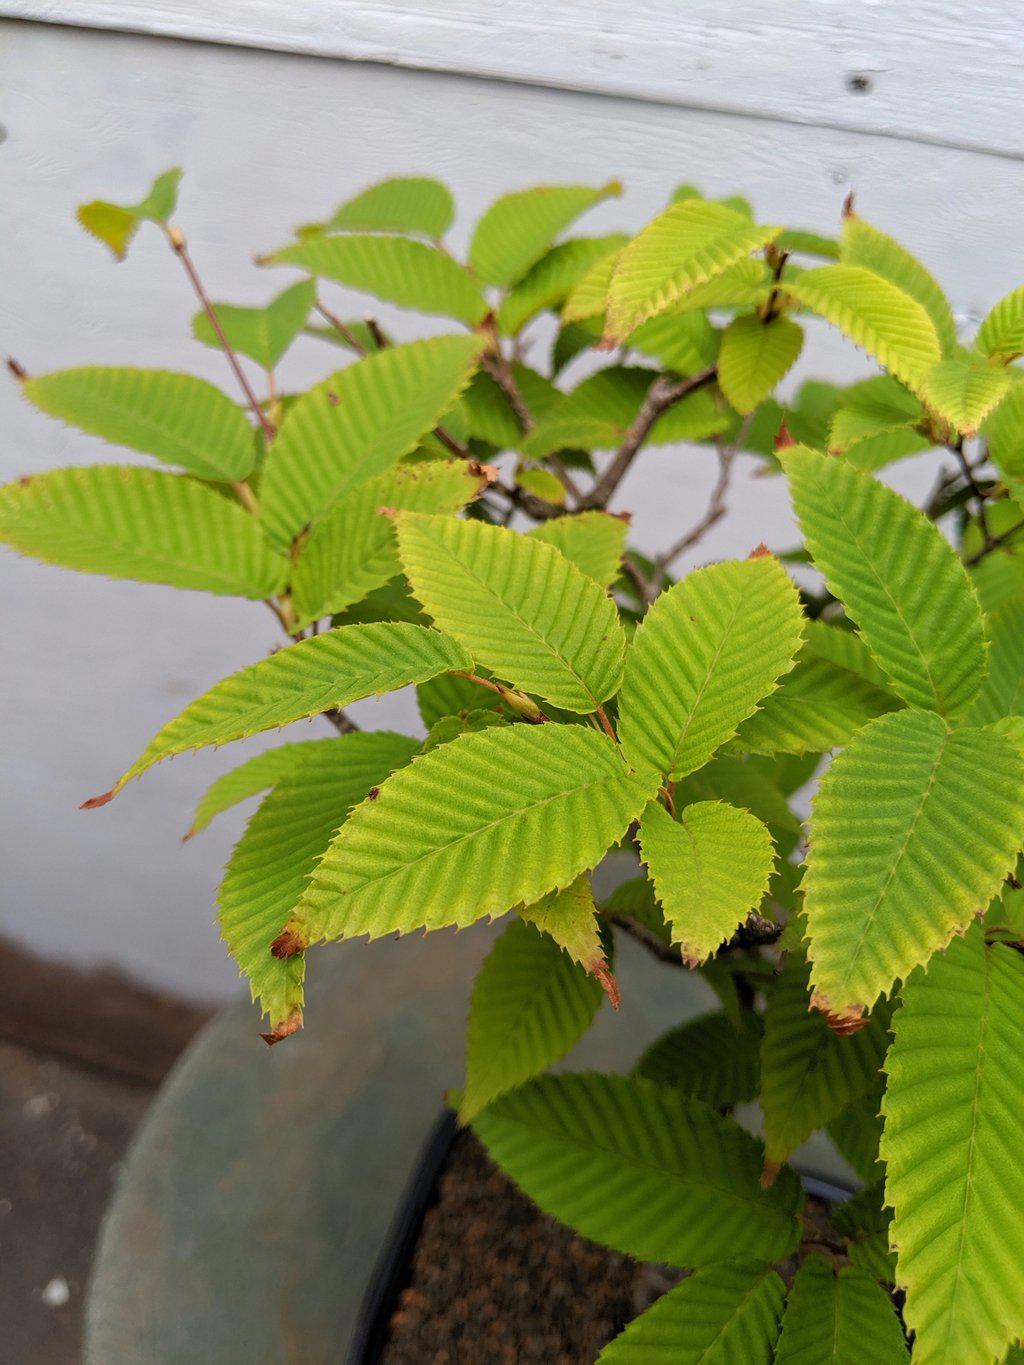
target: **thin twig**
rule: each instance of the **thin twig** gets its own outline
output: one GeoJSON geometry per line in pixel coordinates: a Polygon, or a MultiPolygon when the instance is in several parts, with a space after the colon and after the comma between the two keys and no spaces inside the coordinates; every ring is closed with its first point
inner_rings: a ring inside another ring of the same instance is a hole
{"type": "Polygon", "coordinates": [[[605,733],[611,740],[617,744],[619,743],[617,735],[603,706],[599,704],[596,708],[596,714],[601,726],[605,733]]]}
{"type": "Polygon", "coordinates": [[[985,545],[989,545],[992,539],[992,535],[987,516],[986,493],[980,486],[975,477],[975,473],[963,450],[963,442],[962,438],[948,447],[958,460],[963,476],[975,499],[976,503],[978,521],[982,531],[985,545]]]}
{"type": "Polygon", "coordinates": [[[652,383],[619,449],[593,487],[580,501],[580,509],[605,508],[628,471],[654,424],[662,414],[685,397],[713,381],[718,373],[715,367],[709,368],[687,379],[678,380],[668,375],[659,375],[652,383]]]}
{"type": "Polygon", "coordinates": [[[346,343],[361,357],[366,355],[367,351],[352,331],[338,318],[324,306],[318,298],[314,305],[316,310],[325,320],[329,325],[335,329],[346,343]]]}
{"type": "Polygon", "coordinates": [[[703,537],[726,513],[726,498],[728,493],[736,451],[734,447],[719,447],[718,452],[719,473],[704,514],[672,545],[655,559],[649,589],[652,596],[657,596],[667,571],[675,560],[687,550],[700,541],[703,537]]]}
{"type": "Polygon", "coordinates": [[[263,410],[244,372],[238,359],[225,334],[188,251],[184,234],[177,227],[171,227],[166,230],[171,247],[180,260],[188,278],[209,320],[250,407],[259,423],[266,441],[270,443],[275,434],[275,428],[263,410]]]}
{"type": "Polygon", "coordinates": [[[997,549],[1012,539],[1019,533],[1024,531],[1024,519],[1000,534],[990,535],[981,549],[964,561],[967,567],[972,567],[983,560],[988,554],[997,549]]]}

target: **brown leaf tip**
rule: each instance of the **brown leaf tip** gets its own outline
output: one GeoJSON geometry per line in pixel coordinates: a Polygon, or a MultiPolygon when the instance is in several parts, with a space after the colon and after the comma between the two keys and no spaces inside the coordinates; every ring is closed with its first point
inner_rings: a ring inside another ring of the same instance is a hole
{"type": "Polygon", "coordinates": [[[590,965],[589,971],[597,980],[606,994],[613,1009],[619,1011],[621,1000],[621,993],[617,980],[604,960],[598,960],[590,965]]]}
{"type": "Polygon", "coordinates": [[[765,1157],[760,1178],[760,1187],[764,1190],[770,1189],[774,1184],[781,1170],[781,1163],[772,1159],[765,1157]]]}
{"type": "Polygon", "coordinates": [[[633,513],[628,511],[620,511],[618,512],[611,512],[606,514],[622,522],[628,526],[632,524],[633,518],[633,513]]]}
{"type": "Polygon", "coordinates": [[[283,961],[303,952],[306,945],[297,931],[293,929],[285,928],[273,941],[270,946],[271,955],[283,961]]]}
{"type": "Polygon", "coordinates": [[[8,370],[13,377],[20,382],[25,381],[28,377],[28,372],[15,358],[9,356],[6,360],[6,365],[8,370]]]}
{"type": "Polygon", "coordinates": [[[268,1046],[272,1046],[302,1029],[303,1025],[303,1016],[301,1011],[297,1011],[288,1018],[278,1023],[268,1032],[262,1032],[260,1035],[268,1046]]]}
{"type": "Polygon", "coordinates": [[[475,477],[483,478],[488,485],[496,482],[500,475],[500,471],[497,466],[472,460],[468,462],[467,467],[470,474],[475,477]]]}
{"type": "Polygon", "coordinates": [[[842,219],[844,222],[855,215],[855,193],[851,190],[847,195],[844,200],[842,208],[842,219]]]}
{"type": "Polygon", "coordinates": [[[772,552],[762,540],[749,554],[747,559],[754,560],[767,557],[772,557],[772,552]]]}
{"type": "Polygon", "coordinates": [[[395,518],[398,513],[398,509],[388,506],[381,506],[377,508],[377,514],[383,516],[390,518],[395,518]]]}
{"type": "Polygon", "coordinates": [[[783,421],[778,430],[774,440],[774,450],[777,452],[788,448],[797,444],[797,442],[791,433],[785,421],[783,421]]]}
{"type": "Polygon", "coordinates": [[[839,1036],[847,1036],[860,1030],[870,1022],[867,1013],[862,1007],[855,1006],[841,1011],[834,1011],[827,998],[816,992],[811,995],[810,1008],[819,1012],[823,1015],[830,1029],[839,1036]]]}
{"type": "Polygon", "coordinates": [[[87,810],[99,808],[107,804],[115,798],[116,788],[85,800],[78,809],[87,810]]]}

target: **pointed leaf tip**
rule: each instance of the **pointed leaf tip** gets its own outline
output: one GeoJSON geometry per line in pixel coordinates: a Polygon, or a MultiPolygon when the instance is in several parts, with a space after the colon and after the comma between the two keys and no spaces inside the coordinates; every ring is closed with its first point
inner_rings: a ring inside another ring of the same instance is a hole
{"type": "Polygon", "coordinates": [[[301,1011],[297,1011],[291,1016],[275,1025],[270,1032],[261,1032],[260,1036],[269,1046],[273,1046],[303,1028],[303,1016],[301,1011]]]}
{"type": "Polygon", "coordinates": [[[811,998],[811,1008],[823,1015],[830,1029],[840,1036],[847,1036],[856,1032],[867,1026],[870,1021],[867,1012],[860,1007],[841,1011],[835,1011],[826,997],[816,991],[811,998]]]}
{"type": "Polygon", "coordinates": [[[80,805],[79,809],[86,810],[95,809],[104,806],[113,800],[118,790],[116,787],[106,792],[90,798],[85,801],[80,805]]]}
{"type": "Polygon", "coordinates": [[[598,960],[588,965],[588,971],[596,978],[614,1010],[618,1011],[621,1003],[621,991],[616,978],[606,963],[602,960],[598,960]]]}
{"type": "Polygon", "coordinates": [[[270,944],[270,955],[282,960],[290,958],[304,951],[306,945],[299,932],[294,929],[286,928],[270,944]]]}

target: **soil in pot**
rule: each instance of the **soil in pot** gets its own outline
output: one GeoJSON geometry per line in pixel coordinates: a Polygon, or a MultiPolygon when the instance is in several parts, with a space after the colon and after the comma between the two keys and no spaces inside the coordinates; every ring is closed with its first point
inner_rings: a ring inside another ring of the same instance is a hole
{"type": "Polygon", "coordinates": [[[543,1362],[547,1365],[574,1365],[595,1360],[603,1346],[679,1276],[646,1266],[580,1238],[541,1212],[496,1168],[471,1132],[457,1135],[436,1185],[435,1202],[427,1211],[381,1359],[384,1365],[475,1365],[481,1362],[543,1362]]]}

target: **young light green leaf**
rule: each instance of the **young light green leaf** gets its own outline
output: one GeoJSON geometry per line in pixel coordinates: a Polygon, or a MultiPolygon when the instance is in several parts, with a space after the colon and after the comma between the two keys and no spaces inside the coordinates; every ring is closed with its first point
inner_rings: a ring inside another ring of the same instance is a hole
{"type": "Polygon", "coordinates": [[[262,519],[269,535],[286,544],[308,524],[322,516],[339,497],[362,482],[391,468],[404,456],[410,453],[458,398],[476,367],[483,343],[472,337],[448,336],[417,341],[366,357],[333,375],[297,400],[268,454],[261,484],[262,519]]]}
{"type": "Polygon", "coordinates": [[[577,186],[541,186],[504,195],[488,208],[477,224],[469,247],[469,264],[485,284],[504,286],[515,284],[542,257],[556,237],[587,209],[605,198],[619,196],[622,186],[615,180],[600,188],[577,186]]]}
{"type": "Polygon", "coordinates": [[[759,1088],[762,1023],[759,1015],[746,1013],[739,1028],[720,1010],[690,1020],[662,1036],[643,1053],[634,1070],[635,1074],[658,1084],[672,1086],[715,1109],[755,1100],[759,1088]]]}
{"type": "Polygon", "coordinates": [[[613,234],[605,237],[571,239],[548,250],[509,292],[498,309],[497,320],[500,330],[507,335],[514,335],[541,311],[561,307],[570,292],[599,260],[623,246],[628,239],[624,234],[613,234]]]}
{"type": "Polygon", "coordinates": [[[840,253],[840,245],[834,238],[826,237],[815,232],[802,229],[785,229],[776,237],[776,243],[780,250],[810,255],[838,261],[840,253]]]}
{"type": "Polygon", "coordinates": [[[731,1261],[702,1268],[668,1291],[610,1342],[598,1358],[598,1365],[731,1365],[772,1365],[774,1345],[779,1332],[785,1298],[785,1284],[777,1273],[760,1262],[731,1261]]]}
{"type": "Polygon", "coordinates": [[[708,281],[754,251],[766,245],[778,233],[778,228],[754,226],[744,215],[722,205],[693,198],[673,205],[656,218],[618,254],[608,292],[606,335],[611,342],[622,342],[643,322],[669,308],[691,290],[708,281]]]}
{"type": "Polygon", "coordinates": [[[906,709],[870,722],[832,763],[813,802],[810,845],[803,884],[815,1004],[841,1023],[856,1020],[877,998],[943,946],[994,898],[1024,842],[1024,763],[1009,739],[986,729],[950,729],[933,713],[906,709]]]}
{"type": "Polygon", "coordinates": [[[435,240],[441,238],[451,225],[455,211],[455,205],[449,189],[439,180],[421,177],[393,177],[370,186],[339,206],[323,226],[327,231],[392,232],[419,234],[435,240]]]}
{"type": "Polygon", "coordinates": [[[642,856],[683,958],[689,967],[701,964],[730,937],[751,910],[757,907],[765,894],[774,866],[774,849],[769,831],[754,815],[721,802],[709,801],[688,806],[676,821],[662,806],[652,802],[641,817],[639,837],[642,856]]]}
{"type": "MultiPolygon", "coordinates": [[[[312,281],[301,281],[282,292],[264,307],[245,307],[222,303],[212,304],[219,324],[233,350],[249,357],[266,370],[272,370],[304,327],[315,300],[315,287],[312,281]]],[[[221,342],[205,310],[199,310],[192,319],[192,332],[196,340],[216,349],[221,348],[221,342]]]]}
{"type": "Polygon", "coordinates": [[[966,359],[951,359],[935,365],[925,373],[920,385],[920,392],[925,401],[944,419],[965,436],[975,436],[982,422],[1002,400],[1010,387],[1010,377],[1005,369],[981,366],[966,359]]]}
{"type": "Polygon", "coordinates": [[[769,396],[798,358],[803,344],[803,332],[799,325],[784,316],[776,317],[767,322],[754,313],[734,318],[723,334],[718,360],[718,382],[728,402],[740,413],[748,414],[769,396]]]}
{"type": "Polygon", "coordinates": [[[736,1124],[693,1099],[667,1087],[609,1074],[541,1076],[496,1101],[477,1117],[473,1128],[499,1166],[544,1210],[587,1237],[638,1258],[692,1268],[745,1257],[771,1263],[795,1247],[799,1236],[796,1215],[804,1200],[795,1174],[787,1170],[770,1190],[760,1189],[761,1145],[736,1124]]]}
{"type": "Polygon", "coordinates": [[[769,995],[765,1014],[764,1037],[761,1058],[761,1104],[764,1117],[766,1160],[771,1168],[788,1159],[791,1153],[814,1132],[822,1128],[877,1083],[888,1042],[888,1008],[878,1008],[868,1027],[842,1038],[832,1031],[820,1013],[811,1010],[809,994],[809,969],[799,956],[791,954],[769,995]]]}
{"type": "Polygon", "coordinates": [[[569,293],[562,311],[563,323],[584,322],[593,319],[603,319],[613,272],[623,248],[614,248],[594,262],[569,293]]]}
{"type": "Polygon", "coordinates": [[[571,1049],[591,1024],[603,997],[598,983],[566,955],[552,939],[521,919],[513,919],[496,943],[477,976],[471,1001],[467,1037],[467,1073],[459,1114],[460,1122],[469,1122],[492,1100],[544,1071],[571,1049]]]}
{"type": "Polygon", "coordinates": [[[977,925],[905,985],[902,1006],[894,1018],[895,1042],[888,1056],[882,1152],[887,1168],[886,1201],[896,1210],[890,1234],[897,1253],[897,1283],[906,1290],[905,1319],[916,1335],[915,1357],[939,1365],[998,1360],[1011,1342],[1024,1336],[1024,1229],[1018,1213],[1024,1198],[1024,1135],[1019,1098],[1024,1082],[1024,958],[1008,945],[985,945],[982,926],[977,925]]]}
{"type": "Polygon", "coordinates": [[[770,555],[742,561],[728,561],[696,571],[661,595],[642,621],[630,647],[619,705],[619,733],[627,754],[676,780],[701,767],[776,686],[780,677],[791,668],[801,642],[802,615],[797,592],[781,565],[770,555]]]}
{"type": "Polygon", "coordinates": [[[454,513],[474,498],[487,481],[464,462],[434,461],[393,469],[357,485],[338,500],[327,515],[313,529],[301,551],[293,574],[291,591],[298,626],[342,610],[392,579],[400,570],[393,523],[386,510],[409,509],[434,513],[454,513]]]}
{"type": "Polygon", "coordinates": [[[90,466],[55,470],[25,478],[0,489],[0,540],[37,559],[82,571],[258,600],[270,597],[282,589],[290,566],[269,547],[256,522],[235,502],[189,478],[137,467],[90,466]]]}
{"type": "Polygon", "coordinates": [[[87,807],[106,803],[128,782],[162,759],[211,745],[218,745],[349,704],[370,695],[381,694],[446,672],[470,667],[471,659],[451,638],[420,626],[391,622],[347,626],[301,641],[222,680],[161,729],[133,765],[122,776],[111,791],[87,803],[87,807]]]}
{"type": "Polygon", "coordinates": [[[141,221],[166,223],[176,206],[178,187],[182,174],[180,168],[172,168],[155,179],[147,195],[136,205],[120,205],[105,201],[97,200],[81,205],[76,212],[76,217],[83,228],[111,249],[117,261],[124,258],[128,247],[141,221]]]}
{"type": "Polygon", "coordinates": [[[591,510],[542,522],[527,533],[532,537],[553,545],[584,573],[604,587],[609,587],[619,576],[629,523],[621,518],[600,510],[591,510]]]}
{"type": "Polygon", "coordinates": [[[335,742],[330,739],[285,744],[255,755],[245,762],[225,773],[209,787],[197,807],[190,827],[183,838],[183,842],[204,830],[216,816],[245,800],[270,788],[312,754],[335,742]]]}
{"type": "Polygon", "coordinates": [[[815,1253],[806,1258],[790,1289],[774,1359],[776,1365],[866,1365],[899,1365],[910,1358],[892,1299],[867,1273],[851,1265],[838,1270],[822,1255],[815,1253]]]}
{"type": "Polygon", "coordinates": [[[252,471],[256,453],[252,429],[240,409],[220,389],[191,375],[152,370],[97,366],[60,371],[26,379],[21,386],[24,395],[44,412],[104,440],[145,453],[209,480],[242,480],[252,471]]]}
{"type": "Polygon", "coordinates": [[[568,711],[590,712],[619,689],[626,640],[613,602],[606,593],[553,546],[535,538],[480,522],[403,512],[397,516],[399,554],[414,593],[435,622],[468,650],[473,658],[509,683],[568,711]]]}
{"type": "Polygon", "coordinates": [[[521,466],[516,470],[515,482],[518,487],[531,494],[557,506],[565,506],[566,498],[566,489],[561,480],[550,470],[541,466],[521,466]]]}
{"type": "Polygon", "coordinates": [[[839,258],[843,264],[862,267],[882,277],[919,303],[928,312],[944,356],[953,356],[957,348],[956,324],[947,298],[938,283],[926,268],[899,243],[853,213],[848,213],[844,218],[839,258]]]}
{"type": "Polygon", "coordinates": [[[321,861],[288,926],[296,949],[322,940],[466,925],[536,901],[554,889],[570,885],[583,871],[592,868],[634,820],[658,784],[655,774],[630,772],[610,739],[582,726],[549,724],[540,726],[515,725],[468,734],[425,755],[382,787],[378,796],[357,809],[321,861]]]}
{"type": "Polygon", "coordinates": [[[931,319],[920,303],[888,280],[859,265],[836,264],[814,268],[786,282],[786,289],[799,303],[822,316],[877,359],[888,371],[913,389],[917,388],[927,370],[941,359],[940,343],[931,319]]]}
{"type": "Polygon", "coordinates": [[[407,763],[418,747],[416,740],[383,731],[350,734],[320,742],[285,747],[302,753],[258,809],[231,855],[217,896],[222,936],[272,1027],[267,1041],[274,1041],[301,1026],[304,966],[302,958],[278,959],[269,950],[315,864],[351,808],[395,769],[407,763]]]}
{"type": "Polygon", "coordinates": [[[985,355],[1006,363],[1024,353],[1024,285],[1015,289],[996,304],[982,322],[976,338],[975,347],[985,355]]]}
{"type": "Polygon", "coordinates": [[[963,565],[939,530],[900,495],[844,462],[798,446],[779,452],[807,546],[831,591],[842,600],[872,653],[889,676],[894,690],[907,702],[953,717],[965,711],[976,695],[984,669],[985,649],[982,616],[963,565]]]}
{"type": "Polygon", "coordinates": [[[584,873],[567,887],[550,893],[531,905],[519,907],[520,916],[554,941],[572,960],[595,977],[618,1008],[618,991],[608,965],[597,918],[597,909],[589,879],[584,873]]]}
{"type": "Polygon", "coordinates": [[[422,746],[422,752],[426,753],[443,744],[449,743],[463,734],[476,732],[483,729],[510,723],[510,718],[495,707],[477,709],[464,714],[443,716],[431,727],[422,746]]]}
{"type": "Polygon", "coordinates": [[[628,347],[656,359],[662,367],[688,376],[714,364],[718,355],[721,334],[712,326],[704,312],[695,310],[684,312],[669,312],[651,319],[635,331],[628,340],[628,347]]]}
{"type": "Polygon", "coordinates": [[[487,302],[472,276],[450,256],[427,243],[399,235],[313,235],[279,250],[264,260],[266,264],[291,265],[414,311],[454,318],[472,327],[479,323],[488,311],[487,302]]]}

